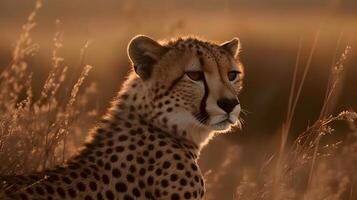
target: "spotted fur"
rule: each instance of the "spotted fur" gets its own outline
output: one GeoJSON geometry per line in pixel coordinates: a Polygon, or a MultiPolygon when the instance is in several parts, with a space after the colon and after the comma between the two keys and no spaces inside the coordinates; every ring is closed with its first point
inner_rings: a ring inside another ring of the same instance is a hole
{"type": "Polygon", "coordinates": [[[2,177],[0,199],[49,199],[81,199],[90,200],[94,199],[123,200],[154,200],[167,199],[172,200],[195,199],[202,199],[205,192],[203,177],[197,164],[197,160],[200,150],[215,133],[229,130],[233,126],[239,124],[238,118],[240,110],[240,105],[237,97],[242,85],[243,70],[237,56],[239,49],[238,39],[234,39],[221,45],[194,38],[182,38],[166,42],[159,43],[145,36],[137,36],[129,44],[128,53],[133,65],[133,70],[107,113],[92,132],[92,138],[78,155],[72,158],[63,166],[29,175],[2,177]]]}

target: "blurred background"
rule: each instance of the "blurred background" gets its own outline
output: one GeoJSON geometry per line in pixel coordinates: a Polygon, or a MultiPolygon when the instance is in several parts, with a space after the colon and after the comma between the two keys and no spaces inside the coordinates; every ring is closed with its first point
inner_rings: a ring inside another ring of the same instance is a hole
{"type": "MultiPolygon", "coordinates": [[[[130,66],[126,51],[126,46],[131,38],[138,34],[144,34],[156,39],[165,39],[179,36],[194,35],[220,42],[239,37],[242,45],[241,60],[245,67],[246,74],[244,88],[240,100],[247,114],[242,116],[245,122],[242,130],[238,130],[231,133],[217,136],[202,152],[200,160],[202,171],[209,177],[214,185],[208,185],[208,199],[233,199],[243,171],[250,173],[252,168],[256,169],[277,150],[281,127],[286,115],[288,98],[299,46],[301,44],[300,69],[306,65],[314,40],[317,42],[311,62],[311,67],[306,79],[293,121],[290,140],[292,140],[317,118],[322,107],[331,67],[348,45],[353,48],[344,65],[343,83],[339,90],[339,96],[334,99],[335,104],[332,113],[336,113],[343,110],[357,108],[357,22],[357,1],[351,0],[292,0],[288,1],[278,0],[186,0],[177,1],[169,0],[164,1],[156,0],[98,0],[84,1],[76,0],[68,1],[53,0],[44,1],[36,20],[36,27],[32,32],[32,40],[40,46],[36,55],[27,59],[33,74],[34,93],[38,95],[50,69],[54,34],[59,30],[62,34],[62,47],[59,53],[69,67],[69,82],[81,72],[84,63],[94,66],[84,84],[96,83],[97,93],[89,102],[102,114],[109,105],[109,101],[113,98],[128,72],[130,66]],[[88,42],[83,60],[80,55],[81,48],[88,42]]],[[[35,1],[11,0],[1,0],[0,5],[0,70],[9,65],[13,49],[28,15],[35,5],[35,1]]],[[[344,134],[334,134],[333,139],[337,141],[346,139],[344,134]]],[[[347,129],[342,123],[339,129],[347,129]]],[[[92,121],[86,124],[90,127],[92,121]]]]}

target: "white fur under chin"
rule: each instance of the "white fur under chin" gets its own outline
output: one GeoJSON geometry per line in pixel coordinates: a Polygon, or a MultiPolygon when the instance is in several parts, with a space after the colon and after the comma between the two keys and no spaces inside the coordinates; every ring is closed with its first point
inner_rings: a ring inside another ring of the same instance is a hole
{"type": "Polygon", "coordinates": [[[186,112],[174,112],[176,113],[171,113],[166,115],[168,119],[168,124],[177,124],[178,126],[178,131],[181,132],[186,131],[186,139],[187,139],[194,142],[197,146],[201,148],[202,147],[208,142],[213,135],[213,131],[207,127],[199,123],[190,113],[186,112]]]}
{"type": "Polygon", "coordinates": [[[188,131],[187,138],[193,141],[198,145],[200,149],[206,145],[211,140],[214,135],[214,132],[210,130],[207,129],[207,131],[203,131],[199,129],[198,130],[192,129],[188,131]]]}
{"type": "Polygon", "coordinates": [[[199,131],[195,133],[196,132],[192,131],[187,135],[191,136],[192,140],[196,142],[196,144],[199,144],[200,149],[201,148],[208,144],[211,139],[217,134],[226,133],[232,130],[233,127],[236,127],[241,128],[241,122],[238,120],[233,124],[229,122],[228,122],[222,126],[218,127],[211,127],[210,129],[206,129],[210,131],[204,132],[199,132],[199,131]],[[197,143],[198,141],[199,143],[197,143]]]}
{"type": "Polygon", "coordinates": [[[222,133],[230,131],[232,127],[236,126],[240,127],[240,123],[237,117],[233,116],[228,118],[235,123],[233,124],[227,120],[226,124],[219,125],[213,126],[215,125],[209,125],[207,126],[200,123],[190,114],[186,112],[178,112],[170,114],[166,115],[168,119],[168,123],[171,124],[178,124],[178,130],[179,132],[183,131],[187,131],[186,139],[192,141],[200,148],[204,147],[211,140],[215,134],[216,133],[222,133]]]}

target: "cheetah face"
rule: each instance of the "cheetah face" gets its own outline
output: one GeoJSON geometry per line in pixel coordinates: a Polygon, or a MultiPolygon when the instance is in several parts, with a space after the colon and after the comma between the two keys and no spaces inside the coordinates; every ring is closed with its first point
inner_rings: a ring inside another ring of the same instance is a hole
{"type": "Polygon", "coordinates": [[[156,105],[154,109],[160,109],[162,114],[160,117],[164,122],[189,129],[193,129],[198,128],[213,131],[225,131],[230,129],[234,125],[240,125],[239,120],[239,116],[241,109],[240,103],[238,99],[238,95],[242,87],[243,69],[237,58],[239,50],[239,44],[238,39],[234,39],[228,42],[219,45],[195,39],[183,39],[162,45],[155,41],[145,36],[138,36],[131,41],[128,48],[128,53],[134,66],[136,72],[151,92],[148,95],[151,101],[156,105]]]}

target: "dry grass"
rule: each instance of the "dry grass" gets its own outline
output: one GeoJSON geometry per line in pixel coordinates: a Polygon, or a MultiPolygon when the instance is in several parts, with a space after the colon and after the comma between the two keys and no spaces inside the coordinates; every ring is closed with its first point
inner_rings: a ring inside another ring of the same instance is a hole
{"type": "Polygon", "coordinates": [[[91,111],[87,106],[89,96],[95,92],[91,86],[83,93],[78,92],[91,67],[89,66],[84,66],[83,70],[69,94],[64,86],[68,67],[63,64],[64,59],[60,57],[59,52],[62,46],[61,36],[61,32],[56,32],[54,38],[54,46],[52,54],[52,67],[38,98],[34,96],[32,89],[32,75],[30,67],[26,61],[26,57],[35,55],[39,45],[33,43],[30,36],[32,30],[35,26],[35,18],[38,10],[42,4],[40,0],[38,0],[34,10],[29,16],[14,49],[12,61],[6,69],[0,74],[0,110],[1,114],[0,123],[0,161],[2,164],[0,167],[0,174],[19,174],[44,169],[64,162],[70,154],[73,154],[73,148],[67,148],[74,144],[68,144],[68,138],[76,137],[76,133],[85,131],[80,124],[82,120],[91,120],[95,112],[91,111]]]}
{"type": "MultiPolygon", "coordinates": [[[[31,32],[35,26],[37,12],[41,8],[42,2],[37,0],[34,11],[30,14],[14,49],[11,62],[0,75],[0,149],[0,175],[29,173],[63,163],[68,157],[74,153],[87,129],[87,125],[95,120],[97,113],[95,109],[88,107],[88,103],[96,92],[96,88],[94,84],[87,87],[81,92],[81,87],[91,68],[83,63],[88,43],[81,49],[80,63],[83,70],[69,91],[65,85],[72,81],[67,77],[68,69],[60,53],[62,46],[62,35],[59,21],[55,24],[59,27],[54,36],[52,58],[52,67],[39,95],[35,95],[32,89],[32,78],[31,67],[26,60],[29,56],[34,56],[40,46],[31,40],[31,32]]],[[[299,99],[304,98],[301,94],[319,38],[319,32],[315,38],[306,64],[299,75],[298,69],[301,64],[302,41],[298,49],[296,64],[291,86],[286,118],[281,128],[279,145],[274,154],[254,169],[249,171],[257,171],[256,175],[247,171],[241,176],[236,176],[240,183],[237,187],[236,194],[232,194],[232,199],[334,199],[357,199],[357,178],[354,174],[357,164],[357,130],[355,121],[357,117],[356,113],[352,111],[343,111],[334,115],[332,113],[335,100],[339,93],[344,74],[344,63],[350,51],[350,47],[346,47],[337,61],[333,62],[324,102],[318,119],[296,138],[291,138],[291,127],[294,122],[294,115],[299,99]],[[349,129],[345,130],[348,140],[333,143],[324,140],[335,133],[333,127],[337,121],[347,121],[349,129]]],[[[220,171],[211,171],[205,174],[208,191],[220,184],[221,178],[226,175],[228,171],[240,166],[234,166],[234,153],[238,150],[238,146],[231,146],[225,153],[226,157],[219,166],[220,171]]],[[[208,193],[207,199],[216,199],[208,193]]],[[[337,48],[341,42],[337,42],[337,48]]]]}
{"type": "Polygon", "coordinates": [[[281,134],[280,147],[275,155],[268,160],[261,173],[262,176],[254,180],[249,180],[247,176],[243,176],[241,183],[237,189],[237,199],[304,199],[308,200],[325,199],[355,199],[357,195],[352,192],[356,189],[356,178],[354,178],[354,169],[357,161],[355,152],[357,143],[357,139],[354,133],[356,130],[354,125],[357,118],[357,113],[353,111],[343,111],[335,115],[329,113],[333,104],[333,100],[339,92],[338,90],[343,78],[344,64],[350,52],[350,46],[346,46],[338,61],[331,66],[331,74],[319,118],[303,132],[299,134],[297,138],[292,144],[290,148],[286,147],[288,143],[288,137],[293,120],[295,110],[300,97],[304,82],[310,67],[311,61],[316,45],[318,38],[318,33],[317,33],[310,52],[306,66],[304,67],[302,77],[298,78],[298,71],[301,47],[299,47],[289,99],[287,117],[281,128],[281,134]],[[341,142],[321,144],[324,137],[328,137],[335,133],[332,124],[337,121],[346,121],[350,126],[350,143],[346,143],[341,147],[341,142]],[[342,149],[342,152],[336,152],[338,148],[342,149]]]}

